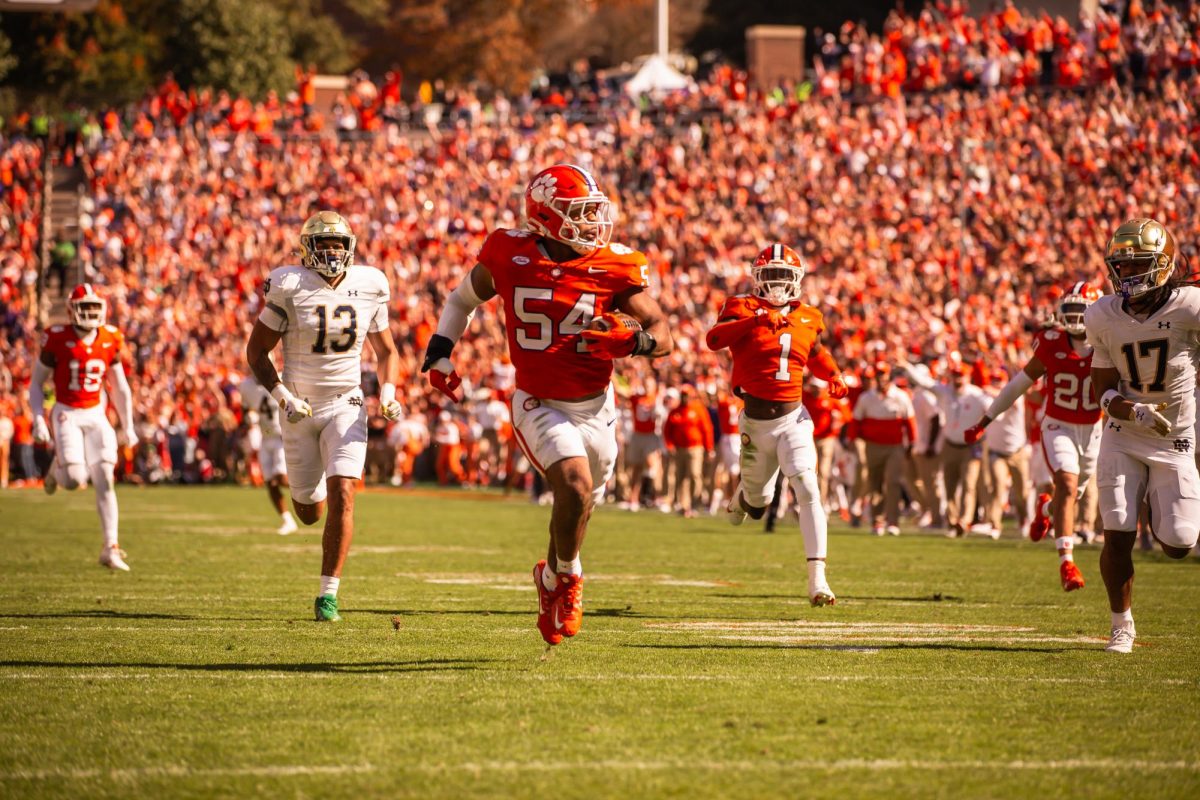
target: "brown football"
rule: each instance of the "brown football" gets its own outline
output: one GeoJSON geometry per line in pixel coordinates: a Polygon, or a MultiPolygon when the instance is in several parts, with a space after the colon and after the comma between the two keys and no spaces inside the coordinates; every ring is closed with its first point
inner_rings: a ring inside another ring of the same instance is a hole
{"type": "Polygon", "coordinates": [[[640,330],[642,326],[634,317],[619,311],[612,311],[593,318],[586,326],[588,330],[609,331],[618,326],[634,330],[640,330]]]}

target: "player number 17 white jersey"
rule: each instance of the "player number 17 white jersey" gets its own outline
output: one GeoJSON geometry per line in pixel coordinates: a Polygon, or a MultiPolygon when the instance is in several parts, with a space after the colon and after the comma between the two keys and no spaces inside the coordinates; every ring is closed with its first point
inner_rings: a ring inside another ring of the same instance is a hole
{"type": "MultiPolygon", "coordinates": [[[[1172,423],[1166,446],[1171,447],[1171,439],[1192,439],[1196,415],[1195,389],[1197,360],[1200,356],[1200,287],[1185,286],[1174,289],[1169,300],[1146,320],[1140,322],[1123,309],[1123,298],[1118,295],[1105,296],[1090,306],[1084,315],[1089,343],[1094,347],[1092,368],[1116,368],[1121,375],[1120,392],[1131,401],[1151,404],[1168,403],[1162,414],[1172,423]]],[[[1160,439],[1154,432],[1132,424],[1122,426],[1121,431],[1160,439]]]]}

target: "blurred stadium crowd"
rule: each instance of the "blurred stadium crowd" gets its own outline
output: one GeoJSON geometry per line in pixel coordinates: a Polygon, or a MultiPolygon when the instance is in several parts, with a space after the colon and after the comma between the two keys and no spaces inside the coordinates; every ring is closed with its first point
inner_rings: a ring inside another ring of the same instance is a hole
{"type": "MultiPolygon", "coordinates": [[[[506,395],[513,383],[496,305],[483,308],[456,353],[472,392],[464,407],[446,408],[416,371],[447,289],[460,281],[489,229],[520,226],[519,202],[528,178],[547,164],[572,161],[592,171],[620,209],[615,239],[644,251],[652,262],[653,290],[670,315],[678,349],[656,367],[631,359],[618,366],[627,440],[649,433],[649,454],[626,466],[613,490],[618,500],[688,511],[710,502],[722,436],[727,364],[701,341],[726,295],[745,290],[748,262],[770,241],[789,243],[809,261],[805,300],[825,311],[834,356],[858,376],[892,372],[925,419],[899,445],[917,456],[936,456],[947,434],[946,411],[904,380],[908,362],[938,381],[964,369],[985,392],[1025,362],[1031,332],[1052,318],[1056,288],[1080,279],[1105,287],[1102,245],[1121,219],[1152,215],[1171,227],[1190,255],[1200,236],[1200,6],[1135,3],[1121,20],[1105,14],[1074,24],[1005,7],[978,19],[940,2],[913,17],[894,13],[879,36],[850,23],[820,36],[815,83],[757,90],[742,71],[720,65],[688,92],[635,99],[587,74],[536,95],[509,98],[427,85],[405,100],[394,72],[377,83],[357,73],[325,121],[314,111],[312,72],[298,69],[296,92],[258,102],[166,82],[131,107],[78,111],[60,141],[42,137],[36,114],[15,119],[0,151],[0,456],[10,438],[14,480],[37,473],[24,390],[37,349],[35,302],[42,158],[79,160],[88,181],[79,253],[64,252],[109,300],[109,317],[131,342],[131,381],[143,443],[121,468],[125,481],[250,480],[253,470],[237,387],[246,372],[241,349],[261,304],[260,285],[270,268],[293,261],[299,225],[318,207],[347,216],[358,235],[357,261],[381,267],[393,281],[392,331],[403,357],[408,420],[391,426],[373,419],[369,479],[396,483],[420,477],[470,484],[516,483],[528,466],[510,452],[506,395]],[[710,480],[689,481],[693,460],[675,457],[698,449],[710,480]],[[941,431],[930,437],[929,415],[942,417],[941,431]]],[[[860,500],[872,486],[889,499],[877,525],[896,521],[889,507],[911,500],[934,526],[946,518],[912,460],[871,484],[857,464],[852,408],[828,400],[814,383],[811,407],[825,405],[828,499],[848,514],[873,516],[860,500]]],[[[978,495],[1005,506],[1004,479],[979,468],[978,495]]],[[[1023,434],[1002,446],[1032,452],[1023,434]]]]}

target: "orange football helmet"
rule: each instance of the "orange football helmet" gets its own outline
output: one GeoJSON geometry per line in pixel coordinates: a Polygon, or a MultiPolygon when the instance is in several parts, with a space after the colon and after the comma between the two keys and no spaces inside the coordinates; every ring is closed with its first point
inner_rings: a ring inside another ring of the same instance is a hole
{"type": "Polygon", "coordinates": [[[776,306],[784,306],[800,297],[800,283],[806,272],[806,266],[801,256],[788,246],[777,243],[764,248],[758,255],[751,268],[754,295],[776,306]]]}
{"type": "Polygon", "coordinates": [[[558,164],[541,171],[533,179],[525,191],[525,213],[527,228],[539,234],[569,246],[584,256],[608,244],[613,230],[612,205],[589,172],[575,165],[558,164]]]}
{"type": "Polygon", "coordinates": [[[1070,334],[1078,336],[1083,335],[1086,331],[1084,324],[1084,315],[1088,307],[1102,296],[1102,292],[1096,287],[1086,282],[1076,282],[1059,299],[1056,311],[1056,320],[1059,325],[1070,334]]]}
{"type": "Polygon", "coordinates": [[[106,315],[106,302],[96,292],[91,283],[84,283],[75,287],[68,299],[68,312],[73,326],[82,330],[95,330],[104,324],[106,315]]]}

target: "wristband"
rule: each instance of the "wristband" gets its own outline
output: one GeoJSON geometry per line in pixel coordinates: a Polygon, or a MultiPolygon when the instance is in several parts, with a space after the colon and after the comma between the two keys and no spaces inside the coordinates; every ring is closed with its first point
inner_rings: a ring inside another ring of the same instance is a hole
{"type": "Polygon", "coordinates": [[[290,392],[282,383],[279,383],[269,391],[271,395],[281,407],[295,399],[290,392]]]}
{"type": "Polygon", "coordinates": [[[635,356],[650,355],[657,347],[657,343],[653,336],[644,330],[639,330],[635,335],[635,342],[633,350],[630,355],[635,356]]]}
{"type": "Polygon", "coordinates": [[[452,352],[455,345],[453,340],[445,336],[435,333],[430,338],[428,342],[424,360],[422,365],[421,372],[427,372],[432,366],[436,362],[444,358],[448,359],[452,352]]]}
{"type": "Polygon", "coordinates": [[[1103,412],[1107,413],[1110,405],[1114,399],[1125,399],[1119,391],[1115,389],[1108,389],[1103,395],[1100,402],[1100,406],[1103,412]]]}

